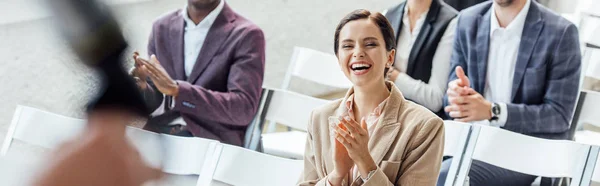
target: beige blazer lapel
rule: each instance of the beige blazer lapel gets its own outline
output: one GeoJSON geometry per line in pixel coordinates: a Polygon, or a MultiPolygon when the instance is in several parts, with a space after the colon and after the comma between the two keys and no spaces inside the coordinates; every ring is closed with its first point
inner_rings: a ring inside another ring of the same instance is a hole
{"type": "Polygon", "coordinates": [[[398,121],[399,115],[399,111],[402,105],[404,99],[399,90],[393,85],[392,85],[390,97],[379,122],[376,126],[369,141],[369,150],[376,164],[379,165],[387,152],[388,152],[391,145],[395,140],[399,132],[400,126],[398,121]]]}

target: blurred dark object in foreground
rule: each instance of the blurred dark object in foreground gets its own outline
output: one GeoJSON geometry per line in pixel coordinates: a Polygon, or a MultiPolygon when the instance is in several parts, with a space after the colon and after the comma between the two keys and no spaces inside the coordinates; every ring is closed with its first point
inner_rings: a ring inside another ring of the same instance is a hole
{"type": "Polygon", "coordinates": [[[88,105],[89,112],[101,108],[116,108],[130,111],[143,117],[148,117],[151,112],[146,105],[133,79],[127,74],[122,65],[123,63],[122,56],[124,51],[128,46],[121,32],[120,27],[107,6],[95,0],[52,0],[47,2],[53,11],[56,19],[57,26],[63,36],[68,42],[75,53],[84,63],[98,70],[101,74],[102,80],[101,84],[102,88],[97,99],[88,105]]]}
{"type": "Polygon", "coordinates": [[[55,15],[57,26],[76,54],[84,63],[96,69],[101,73],[102,81],[102,89],[99,96],[88,105],[88,118],[87,125],[82,133],[61,145],[50,158],[46,167],[32,183],[37,186],[76,186],[80,185],[95,186],[113,185],[130,186],[139,186],[150,180],[160,179],[162,173],[160,169],[150,166],[143,160],[138,151],[126,137],[126,126],[136,116],[148,117],[151,112],[147,108],[133,79],[124,70],[122,64],[122,55],[127,46],[126,42],[116,21],[110,13],[107,6],[95,0],[46,0],[55,15]]]}

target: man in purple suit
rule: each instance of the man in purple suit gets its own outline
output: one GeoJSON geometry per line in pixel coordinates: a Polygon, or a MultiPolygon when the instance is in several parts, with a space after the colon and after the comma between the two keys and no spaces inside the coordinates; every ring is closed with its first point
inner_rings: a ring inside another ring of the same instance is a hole
{"type": "Polygon", "coordinates": [[[132,75],[138,80],[147,102],[153,108],[159,108],[163,113],[150,119],[144,128],[152,131],[184,136],[194,136],[218,140],[225,143],[241,146],[246,128],[253,118],[258,109],[264,73],[265,57],[265,41],[263,33],[259,27],[236,13],[222,0],[188,0],[187,7],[167,14],[154,22],[148,45],[149,61],[134,54],[136,66],[132,71],[132,75]]]}

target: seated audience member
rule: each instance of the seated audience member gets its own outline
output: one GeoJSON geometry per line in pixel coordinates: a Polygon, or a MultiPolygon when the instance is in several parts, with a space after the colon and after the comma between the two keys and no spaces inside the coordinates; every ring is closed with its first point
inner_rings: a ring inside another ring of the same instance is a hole
{"type": "MultiPolygon", "coordinates": [[[[532,0],[496,0],[480,4],[465,10],[459,15],[451,67],[456,70],[450,74],[445,110],[454,120],[494,126],[515,132],[536,137],[555,139],[566,139],[578,91],[581,61],[577,28],[570,22],[532,0]]],[[[479,161],[474,161],[469,174],[471,186],[515,185],[513,186],[530,185],[536,177],[504,169],[479,161]]],[[[442,169],[438,185],[443,185],[451,159],[443,162],[442,169]]]]}
{"type": "Polygon", "coordinates": [[[304,169],[299,185],[370,185],[374,186],[391,185],[417,185],[422,186],[435,185],[442,158],[444,133],[443,121],[425,108],[405,99],[399,89],[391,82],[386,82],[384,77],[388,69],[392,67],[395,55],[395,39],[393,30],[385,17],[379,13],[372,13],[366,10],[356,10],[344,17],[338,25],[335,33],[334,48],[341,69],[353,85],[344,97],[313,111],[308,126],[308,134],[304,159],[304,169]]]}
{"type": "Polygon", "coordinates": [[[422,105],[441,116],[446,116],[442,109],[443,103],[443,97],[445,94],[450,65],[450,59],[456,24],[456,16],[458,12],[440,0],[408,0],[388,10],[385,15],[388,19],[396,31],[397,47],[394,68],[390,68],[389,79],[393,81],[406,98],[422,105]]]}
{"type": "Polygon", "coordinates": [[[239,146],[243,144],[243,138],[246,128],[253,118],[258,108],[264,73],[265,55],[265,40],[262,30],[251,22],[233,11],[224,0],[189,0],[187,6],[180,10],[167,14],[155,21],[148,45],[149,60],[144,60],[135,53],[136,67],[131,73],[142,82],[138,83],[144,91],[144,97],[155,109],[163,102],[161,109],[166,110],[163,114],[149,120],[145,128],[153,131],[183,136],[194,136],[218,140],[222,142],[239,146]],[[143,80],[148,80],[146,84],[143,80]]]}

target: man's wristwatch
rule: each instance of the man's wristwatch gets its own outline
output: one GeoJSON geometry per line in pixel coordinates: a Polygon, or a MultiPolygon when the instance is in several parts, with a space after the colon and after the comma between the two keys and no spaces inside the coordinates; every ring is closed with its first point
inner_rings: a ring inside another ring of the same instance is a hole
{"type": "Polygon", "coordinates": [[[492,103],[491,110],[491,114],[492,116],[489,121],[491,122],[494,121],[498,121],[499,117],[499,116],[501,113],[500,105],[497,103],[492,103]]]}

